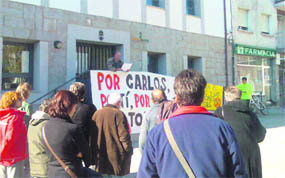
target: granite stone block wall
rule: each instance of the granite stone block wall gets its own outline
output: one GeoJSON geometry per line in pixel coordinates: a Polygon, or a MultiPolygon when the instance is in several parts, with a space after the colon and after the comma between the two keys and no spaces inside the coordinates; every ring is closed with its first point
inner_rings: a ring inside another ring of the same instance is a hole
{"type": "MultiPolygon", "coordinates": [[[[209,83],[225,85],[224,48],[224,42],[223,38],[216,37],[200,34],[190,33],[173,29],[128,21],[90,15],[45,7],[36,6],[3,0],[0,0],[0,38],[3,38],[3,41],[7,40],[27,42],[31,43],[44,42],[48,43],[48,58],[48,87],[49,91],[67,80],[66,76],[67,68],[67,51],[68,25],[72,24],[84,27],[88,27],[105,30],[109,29],[118,31],[129,32],[130,36],[130,62],[134,63],[132,71],[142,71],[146,61],[142,61],[144,52],[154,52],[167,54],[168,68],[168,74],[174,76],[184,69],[183,56],[191,56],[200,57],[202,62],[202,72],[209,83]],[[64,47],[60,49],[54,49],[53,42],[57,40],[62,41],[64,47]],[[142,38],[148,40],[133,40],[138,38],[141,32],[142,38]]],[[[229,74],[231,73],[231,63],[229,62],[229,74]]],[[[229,60],[231,52],[229,47],[229,60]]],[[[231,82],[231,76],[229,75],[229,79],[231,82]]]]}

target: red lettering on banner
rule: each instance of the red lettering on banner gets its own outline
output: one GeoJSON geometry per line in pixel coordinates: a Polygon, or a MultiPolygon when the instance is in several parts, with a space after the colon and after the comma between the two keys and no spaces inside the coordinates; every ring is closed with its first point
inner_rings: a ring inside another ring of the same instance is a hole
{"type": "Polygon", "coordinates": [[[150,99],[148,95],[145,95],[145,97],[146,107],[150,107],[150,99]]]}
{"type": "Polygon", "coordinates": [[[135,107],[138,108],[139,99],[139,95],[138,94],[134,94],[135,98],[135,107]]]}
{"type": "Polygon", "coordinates": [[[120,77],[116,74],[113,75],[113,77],[109,74],[106,75],[106,78],[102,72],[98,72],[97,75],[98,89],[101,90],[102,90],[102,83],[105,82],[105,84],[108,90],[112,90],[112,89],[116,90],[120,90],[119,81],[120,83],[120,77]]]}
{"type": "Polygon", "coordinates": [[[150,100],[149,96],[145,94],[146,95],[142,95],[134,94],[135,100],[135,106],[136,108],[141,107],[150,107],[150,100]]]}
{"type": "Polygon", "coordinates": [[[143,95],[140,96],[140,101],[141,107],[144,107],[145,103],[145,100],[143,95]]]}
{"type": "Polygon", "coordinates": [[[102,107],[104,107],[104,106],[107,102],[107,98],[104,94],[100,94],[100,96],[102,107]]]}
{"type": "Polygon", "coordinates": [[[114,90],[120,90],[119,84],[120,80],[119,76],[116,74],[114,74],[114,90]]]}
{"type": "Polygon", "coordinates": [[[101,85],[104,79],[104,76],[102,72],[98,72],[97,75],[98,85],[98,89],[101,90],[102,90],[102,89],[101,85]]]}
{"type": "Polygon", "coordinates": [[[108,90],[111,90],[112,88],[113,83],[112,78],[110,74],[109,73],[106,77],[105,82],[108,90]],[[108,81],[109,79],[109,83],[108,81]]]}

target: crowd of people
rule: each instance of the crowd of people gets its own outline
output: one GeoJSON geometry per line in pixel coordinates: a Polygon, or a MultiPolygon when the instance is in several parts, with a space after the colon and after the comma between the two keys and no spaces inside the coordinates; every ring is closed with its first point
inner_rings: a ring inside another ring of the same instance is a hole
{"type": "MultiPolygon", "coordinates": [[[[75,82],[70,86],[69,90],[61,90],[52,98],[43,101],[37,111],[32,114],[30,106],[27,101],[30,95],[32,87],[27,83],[21,83],[15,91],[10,91],[3,94],[0,103],[0,178],[19,178],[27,176],[27,170],[31,177],[67,178],[88,177],[109,177],[124,176],[130,173],[131,158],[133,153],[131,137],[131,129],[126,116],[121,110],[122,99],[120,93],[113,93],[108,96],[108,104],[98,111],[93,104],[85,104],[85,87],[83,83],[75,82]]],[[[242,92],[238,87],[230,86],[225,91],[225,104],[213,113],[209,112],[201,106],[207,82],[199,72],[192,70],[184,70],[177,75],[174,82],[174,89],[176,96],[174,100],[168,100],[163,90],[159,89],[152,90],[152,99],[153,105],[143,119],[139,140],[139,148],[142,154],[142,158],[137,175],[138,178],[159,177],[262,177],[261,157],[258,144],[264,139],[266,131],[259,121],[257,117],[250,109],[247,100],[241,100],[242,92]]]]}
{"type": "Polygon", "coordinates": [[[120,111],[121,101],[122,100],[120,94],[114,93],[108,97],[108,105],[101,110],[97,110],[94,104],[85,104],[85,87],[83,83],[76,82],[71,85],[69,90],[60,90],[52,99],[44,100],[37,111],[31,115],[31,108],[27,101],[31,91],[31,86],[27,83],[21,83],[15,91],[10,91],[3,94],[0,105],[0,140],[1,144],[0,151],[0,178],[21,178],[30,175],[30,177],[44,177],[59,178],[70,177],[74,178],[79,177],[99,177],[111,175],[117,175],[122,176],[130,173],[130,162],[133,149],[127,119],[123,112],[120,111]],[[90,169],[91,165],[96,165],[96,169],[90,169]]]}
{"type": "Polygon", "coordinates": [[[137,177],[238,177],[262,177],[261,155],[258,144],[265,138],[266,130],[261,124],[256,114],[252,112],[249,106],[249,101],[251,97],[252,89],[251,85],[247,83],[247,78],[243,77],[240,85],[227,87],[225,91],[225,102],[224,106],[218,108],[213,114],[209,112],[204,108],[200,106],[203,100],[204,93],[207,82],[203,76],[198,72],[190,70],[185,70],[176,76],[174,84],[174,88],[176,96],[174,100],[167,101],[164,92],[160,89],[158,97],[156,89],[152,94],[152,100],[154,104],[150,110],[145,116],[143,122],[139,139],[139,148],[143,155],[137,177]],[[159,123],[164,122],[156,126],[153,122],[159,123]]]}

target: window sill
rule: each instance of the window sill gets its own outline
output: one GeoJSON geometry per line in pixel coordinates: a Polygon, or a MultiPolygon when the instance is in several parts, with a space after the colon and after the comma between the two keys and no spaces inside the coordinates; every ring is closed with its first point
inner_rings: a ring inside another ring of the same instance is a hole
{"type": "Polygon", "coordinates": [[[186,14],[186,16],[193,17],[193,18],[202,19],[200,18],[202,17],[189,14],[186,14]]]}
{"type": "Polygon", "coordinates": [[[165,8],[151,5],[145,5],[148,7],[161,10],[165,11],[165,8]]]}
{"type": "Polygon", "coordinates": [[[238,29],[237,31],[244,33],[251,34],[255,33],[252,31],[238,29]]]}
{"type": "Polygon", "coordinates": [[[261,37],[262,36],[270,38],[274,38],[274,35],[270,34],[267,34],[261,33],[261,37]]]}

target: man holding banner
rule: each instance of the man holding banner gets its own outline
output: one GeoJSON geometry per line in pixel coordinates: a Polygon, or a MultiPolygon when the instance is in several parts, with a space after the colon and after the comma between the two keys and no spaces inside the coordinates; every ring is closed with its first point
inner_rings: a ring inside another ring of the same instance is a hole
{"type": "Polygon", "coordinates": [[[107,60],[107,70],[114,71],[122,71],[122,67],[124,63],[121,60],[121,53],[118,51],[116,51],[115,55],[107,60]]]}

